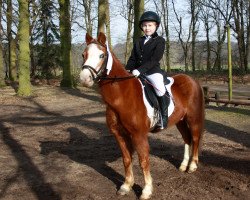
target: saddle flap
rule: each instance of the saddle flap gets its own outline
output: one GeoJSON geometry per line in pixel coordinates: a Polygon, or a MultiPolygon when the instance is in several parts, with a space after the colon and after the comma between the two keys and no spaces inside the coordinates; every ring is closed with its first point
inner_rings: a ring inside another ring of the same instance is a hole
{"type": "Polygon", "coordinates": [[[151,106],[155,108],[158,108],[159,106],[156,94],[154,90],[152,85],[148,84],[144,78],[140,78],[141,82],[143,86],[144,91],[146,98],[151,106]]]}

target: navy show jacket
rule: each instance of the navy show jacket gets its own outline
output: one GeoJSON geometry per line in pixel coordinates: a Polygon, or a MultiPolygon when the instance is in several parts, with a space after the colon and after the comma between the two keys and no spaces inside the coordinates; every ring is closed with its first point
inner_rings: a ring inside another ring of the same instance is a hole
{"type": "Polygon", "coordinates": [[[160,60],[162,59],[165,47],[165,39],[157,34],[157,32],[155,32],[149,40],[144,44],[144,40],[147,38],[144,36],[139,38],[134,44],[133,49],[131,53],[131,55],[127,63],[126,68],[126,69],[131,71],[131,72],[135,69],[136,69],[142,74],[146,75],[150,75],[156,73],[163,73],[163,70],[160,69],[160,60]]]}

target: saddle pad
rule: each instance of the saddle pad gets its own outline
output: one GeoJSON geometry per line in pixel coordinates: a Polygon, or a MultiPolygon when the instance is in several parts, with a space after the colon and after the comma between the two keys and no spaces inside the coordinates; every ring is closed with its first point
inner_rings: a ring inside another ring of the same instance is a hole
{"type": "MultiPolygon", "coordinates": [[[[145,94],[144,90],[143,85],[139,79],[140,84],[141,83],[143,95],[143,100],[147,110],[147,114],[149,118],[151,123],[150,124],[151,129],[158,121],[160,116],[159,111],[157,110],[151,106],[146,97],[145,94]]],[[[174,79],[171,77],[167,77],[168,81],[169,79],[169,84],[165,85],[166,88],[170,96],[170,101],[168,109],[168,117],[173,113],[174,109],[174,105],[173,98],[171,90],[171,87],[174,82],[174,79]]]]}

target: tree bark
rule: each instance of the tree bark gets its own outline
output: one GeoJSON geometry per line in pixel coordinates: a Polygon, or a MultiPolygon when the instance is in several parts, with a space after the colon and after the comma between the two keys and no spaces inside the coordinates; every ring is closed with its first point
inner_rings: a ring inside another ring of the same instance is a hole
{"type": "Polygon", "coordinates": [[[248,4],[247,17],[248,21],[247,26],[247,68],[246,72],[247,74],[250,70],[250,3],[248,0],[248,4]]]}
{"type": "Polygon", "coordinates": [[[2,15],[2,0],[0,0],[0,87],[5,86],[4,74],[4,70],[3,55],[2,39],[3,32],[1,31],[3,31],[2,28],[2,21],[1,23],[2,15]]]}
{"type": "Polygon", "coordinates": [[[191,59],[192,65],[192,71],[195,71],[196,69],[196,39],[197,34],[196,25],[198,18],[197,19],[198,13],[197,9],[198,11],[196,0],[191,0],[190,4],[191,12],[191,16],[192,32],[192,39],[191,43],[192,47],[191,59]]]}
{"type": "Polygon", "coordinates": [[[185,72],[189,71],[188,64],[188,54],[190,47],[189,40],[190,42],[191,32],[191,22],[189,25],[188,31],[188,35],[186,41],[183,40],[183,30],[182,17],[179,17],[177,13],[175,8],[175,4],[173,0],[172,0],[173,10],[174,12],[179,25],[179,29],[178,30],[176,26],[175,30],[177,31],[178,35],[179,41],[183,50],[184,60],[185,68],[185,72]]]}
{"type": "Polygon", "coordinates": [[[166,66],[165,70],[168,72],[172,71],[171,70],[170,65],[170,46],[169,29],[169,13],[168,0],[164,1],[166,0],[161,0],[163,15],[163,23],[165,32],[166,42],[166,54],[165,52],[166,58],[166,66]]]}
{"type": "Polygon", "coordinates": [[[12,11],[13,9],[12,4],[12,0],[7,0],[7,28],[8,46],[8,59],[9,75],[9,79],[12,81],[16,81],[17,79],[16,61],[16,50],[15,41],[13,40],[12,33],[12,28],[13,16],[12,11]]]}
{"type": "Polygon", "coordinates": [[[138,38],[142,36],[142,31],[139,26],[139,22],[140,18],[144,11],[144,0],[135,0],[134,3],[134,31],[133,40],[134,44],[135,42],[138,38]]]}
{"type": "Polygon", "coordinates": [[[71,56],[70,58],[71,50],[71,32],[70,13],[70,0],[59,0],[60,10],[60,32],[61,52],[61,62],[63,70],[63,78],[60,85],[62,86],[60,87],[67,87],[72,88],[73,86],[73,82],[71,72],[71,56]]]}
{"type": "Polygon", "coordinates": [[[107,39],[108,43],[110,49],[112,49],[111,37],[110,24],[110,11],[109,0],[106,0],[105,7],[106,7],[105,11],[106,10],[105,16],[106,32],[107,39]]]}
{"type": "Polygon", "coordinates": [[[98,0],[98,28],[97,37],[100,32],[101,32],[105,33],[105,29],[106,13],[105,15],[106,11],[106,0],[98,0]]]}
{"type": "Polygon", "coordinates": [[[19,55],[18,59],[19,63],[19,82],[18,95],[21,96],[30,96],[31,94],[30,72],[30,55],[29,40],[30,36],[29,29],[29,15],[28,0],[18,0],[19,4],[19,25],[18,29],[19,41],[19,55]]]}
{"type": "Polygon", "coordinates": [[[92,37],[93,26],[91,25],[93,24],[91,18],[91,12],[92,4],[93,0],[83,0],[82,3],[83,1],[84,11],[84,16],[85,16],[84,18],[86,26],[86,30],[88,34],[89,33],[92,37]]]}
{"type": "Polygon", "coordinates": [[[248,70],[248,61],[247,57],[248,52],[247,47],[248,44],[247,39],[248,30],[247,29],[249,25],[249,23],[247,26],[247,22],[248,18],[247,14],[249,11],[250,10],[247,11],[248,6],[249,2],[242,0],[233,0],[232,3],[233,16],[234,18],[235,31],[237,35],[238,46],[240,59],[239,64],[241,70],[245,72],[249,71],[248,70]],[[246,10],[246,11],[244,10],[245,8],[246,10]]]}
{"type": "Polygon", "coordinates": [[[132,25],[133,21],[133,6],[134,0],[127,0],[128,11],[127,15],[128,13],[128,24],[127,33],[126,40],[125,57],[125,62],[126,64],[128,60],[131,52],[131,48],[132,44],[130,43],[132,43],[131,38],[132,25]]]}

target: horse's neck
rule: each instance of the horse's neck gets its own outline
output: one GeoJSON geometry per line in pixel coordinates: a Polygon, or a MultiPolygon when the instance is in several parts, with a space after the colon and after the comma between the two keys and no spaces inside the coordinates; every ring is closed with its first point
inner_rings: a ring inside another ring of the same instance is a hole
{"type": "MultiPolygon", "coordinates": [[[[117,102],[118,99],[124,99],[129,98],[124,95],[134,96],[138,95],[139,91],[137,91],[142,89],[138,80],[134,78],[129,78],[127,77],[131,76],[132,76],[125,68],[117,58],[113,57],[113,63],[112,68],[108,77],[113,78],[124,78],[126,79],[121,80],[122,79],[112,80],[103,80],[99,83],[101,95],[102,95],[105,102],[109,104],[113,104],[117,102]]],[[[126,104],[126,101],[120,101],[126,104]]]]}
{"type": "Polygon", "coordinates": [[[111,70],[110,77],[115,76],[125,76],[127,75],[128,77],[129,73],[125,70],[125,66],[113,55],[112,54],[113,58],[113,65],[111,70]]]}

